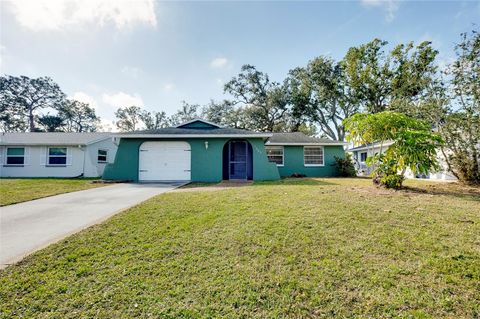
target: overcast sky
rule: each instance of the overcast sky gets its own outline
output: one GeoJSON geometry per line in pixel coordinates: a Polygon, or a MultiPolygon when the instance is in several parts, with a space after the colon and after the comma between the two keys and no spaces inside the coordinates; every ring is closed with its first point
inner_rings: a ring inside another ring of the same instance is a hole
{"type": "Polygon", "coordinates": [[[169,115],[179,107],[181,101],[204,104],[210,100],[224,98],[223,83],[239,72],[241,65],[252,64],[275,80],[282,80],[291,68],[304,65],[315,56],[328,55],[336,59],[342,58],[349,47],[367,42],[376,37],[386,40],[393,44],[415,41],[430,40],[440,52],[439,63],[444,64],[453,58],[453,44],[459,40],[459,33],[472,30],[474,23],[480,23],[480,1],[416,1],[375,0],[328,2],[241,2],[223,1],[201,2],[159,2],[151,0],[69,0],[22,0],[10,1],[0,0],[0,74],[33,76],[51,76],[68,96],[91,103],[106,124],[112,120],[114,110],[121,106],[138,105],[150,110],[165,110],[169,115]]]}

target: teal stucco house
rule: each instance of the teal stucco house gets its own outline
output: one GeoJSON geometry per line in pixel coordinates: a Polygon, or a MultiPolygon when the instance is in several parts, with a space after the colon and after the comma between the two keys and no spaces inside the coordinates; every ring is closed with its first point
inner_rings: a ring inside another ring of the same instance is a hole
{"type": "Polygon", "coordinates": [[[223,127],[201,119],[196,119],[174,127],[117,134],[119,141],[114,163],[107,165],[104,171],[103,178],[107,180],[131,180],[137,182],[176,181],[215,182],[223,180],[275,180],[295,174],[301,174],[311,177],[337,176],[333,157],[345,157],[344,142],[310,137],[298,132],[294,133],[261,133],[240,129],[223,127]]]}

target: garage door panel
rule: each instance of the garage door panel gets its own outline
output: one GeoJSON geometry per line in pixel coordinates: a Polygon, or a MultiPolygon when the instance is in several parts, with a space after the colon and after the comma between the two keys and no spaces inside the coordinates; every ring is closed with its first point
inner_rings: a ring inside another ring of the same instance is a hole
{"type": "Polygon", "coordinates": [[[155,142],[145,142],[141,145],[139,155],[139,180],[142,181],[191,180],[191,153],[190,145],[185,142],[176,142],[172,141],[166,142],[157,141],[155,142]]]}

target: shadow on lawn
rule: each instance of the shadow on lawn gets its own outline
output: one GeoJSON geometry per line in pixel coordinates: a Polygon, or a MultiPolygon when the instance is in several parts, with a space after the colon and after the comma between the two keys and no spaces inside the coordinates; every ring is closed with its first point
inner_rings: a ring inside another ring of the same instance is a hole
{"type": "Polygon", "coordinates": [[[315,185],[325,186],[334,185],[338,185],[338,184],[321,180],[310,178],[286,178],[276,181],[257,181],[253,183],[253,186],[274,185],[295,185],[299,186],[306,185],[310,186],[315,185]]]}
{"type": "Polygon", "coordinates": [[[408,186],[404,186],[404,191],[408,193],[424,194],[431,195],[438,195],[449,196],[476,201],[480,201],[480,187],[475,187],[471,186],[463,185],[459,183],[444,183],[446,184],[431,185],[427,185],[424,187],[408,186]]]}

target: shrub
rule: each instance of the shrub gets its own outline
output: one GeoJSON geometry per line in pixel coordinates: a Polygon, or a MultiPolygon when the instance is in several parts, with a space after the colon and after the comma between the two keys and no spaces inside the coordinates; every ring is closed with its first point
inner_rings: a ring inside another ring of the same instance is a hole
{"type": "Polygon", "coordinates": [[[351,154],[346,154],[345,158],[335,156],[334,158],[335,160],[335,164],[332,164],[337,168],[339,176],[344,177],[352,177],[356,176],[356,172],[353,161],[352,160],[351,154]]]}
{"type": "Polygon", "coordinates": [[[392,175],[387,175],[380,177],[380,183],[387,188],[400,189],[405,178],[402,175],[398,174],[394,174],[392,175]]]}
{"type": "Polygon", "coordinates": [[[374,177],[373,183],[390,188],[400,188],[404,179],[405,170],[409,169],[415,174],[426,174],[439,168],[436,151],[439,146],[443,145],[444,141],[437,133],[432,132],[431,125],[425,122],[400,113],[387,111],[373,114],[358,113],[346,119],[344,123],[348,132],[347,140],[362,144],[378,143],[380,147],[379,154],[368,158],[368,165],[373,167],[374,177]],[[385,149],[383,147],[387,141],[394,142],[385,149]]]}

